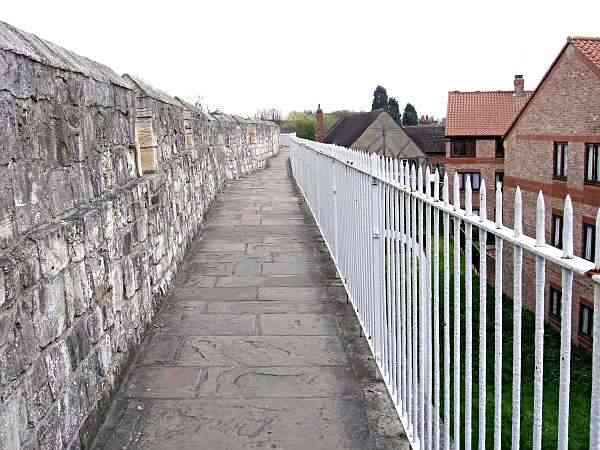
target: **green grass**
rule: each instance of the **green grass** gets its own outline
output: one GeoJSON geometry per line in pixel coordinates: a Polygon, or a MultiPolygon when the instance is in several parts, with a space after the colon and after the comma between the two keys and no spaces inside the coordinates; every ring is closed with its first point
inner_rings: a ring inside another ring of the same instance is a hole
{"type": "MultiPolygon", "coordinates": [[[[589,445],[589,429],[591,386],[591,355],[583,350],[573,348],[571,362],[569,449],[587,449],[589,445]]],[[[555,449],[557,440],[560,366],[560,335],[546,325],[544,343],[543,429],[542,448],[555,449]]],[[[532,449],[532,429],[533,421],[535,348],[534,343],[535,315],[524,308],[522,316],[522,371],[521,394],[521,432],[520,449],[532,449]]],[[[503,296],[502,416],[502,448],[510,448],[512,437],[513,303],[511,298],[503,296]]],[[[486,433],[486,447],[491,448],[493,444],[494,399],[494,287],[487,286],[487,310],[486,433]]],[[[478,274],[473,270],[473,350],[472,354],[473,374],[472,448],[477,449],[478,433],[479,386],[478,381],[479,349],[479,300],[480,280],[478,274]]],[[[464,284],[465,264],[463,255],[461,262],[461,378],[462,385],[461,396],[461,435],[464,439],[465,300],[464,284]]],[[[454,354],[453,339],[453,242],[450,246],[450,306],[451,374],[454,354]]],[[[442,402],[440,411],[443,415],[443,330],[440,330],[442,377],[440,386],[442,402]]],[[[443,296],[443,246],[440,244],[440,295],[443,296]]],[[[440,324],[443,322],[443,297],[440,302],[440,324]]],[[[451,379],[451,392],[453,392],[453,380],[451,379]]],[[[451,420],[451,432],[453,429],[453,420],[451,420]]]]}

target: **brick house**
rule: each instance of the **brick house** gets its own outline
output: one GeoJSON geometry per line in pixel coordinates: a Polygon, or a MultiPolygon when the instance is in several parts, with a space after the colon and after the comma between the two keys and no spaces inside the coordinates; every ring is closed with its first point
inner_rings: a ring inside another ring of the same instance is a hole
{"type": "MultiPolygon", "coordinates": [[[[572,197],[574,209],[574,251],[577,256],[593,260],[594,220],[600,201],[600,38],[569,38],[537,88],[508,130],[505,140],[505,188],[504,211],[505,223],[512,225],[514,191],[519,185],[523,194],[523,231],[531,236],[535,235],[535,208],[538,191],[544,191],[546,210],[546,242],[561,247],[562,217],[564,198],[568,194],[572,197]]],[[[590,279],[576,276],[574,282],[572,319],[573,343],[591,348],[593,294],[590,279]]],[[[556,266],[548,264],[546,278],[546,302],[545,315],[548,322],[559,328],[561,312],[561,273],[556,266]]],[[[526,255],[524,262],[523,302],[533,311],[535,305],[534,287],[535,271],[533,257],[526,255]]],[[[512,257],[504,259],[505,286],[512,286],[512,257]]]]}
{"type": "MultiPolygon", "coordinates": [[[[530,91],[524,91],[524,78],[520,75],[515,75],[513,91],[485,91],[467,92],[453,91],[448,93],[448,106],[446,124],[446,153],[443,163],[452,183],[455,172],[459,173],[463,188],[465,176],[470,175],[473,192],[473,208],[477,211],[479,207],[479,188],[481,180],[485,179],[488,198],[493,198],[496,182],[502,182],[504,175],[504,150],[503,139],[508,129],[531,95],[530,91]]],[[[494,211],[493,201],[488,203],[488,218],[493,217],[494,211]]],[[[462,194],[460,203],[464,205],[464,194],[462,194]]]]}

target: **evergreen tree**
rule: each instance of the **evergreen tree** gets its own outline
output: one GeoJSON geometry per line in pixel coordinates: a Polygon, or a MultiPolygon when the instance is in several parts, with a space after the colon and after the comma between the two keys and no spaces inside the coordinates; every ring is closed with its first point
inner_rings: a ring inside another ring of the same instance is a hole
{"type": "Polygon", "coordinates": [[[373,95],[372,110],[382,109],[386,109],[388,105],[388,97],[386,89],[382,86],[378,85],[375,90],[373,95]]]}
{"type": "Polygon", "coordinates": [[[413,105],[409,103],[407,103],[402,116],[402,124],[406,126],[417,125],[418,125],[418,116],[416,111],[413,105]]]}
{"type": "Polygon", "coordinates": [[[399,110],[399,104],[395,97],[390,97],[388,101],[388,104],[386,109],[387,111],[398,125],[401,125],[401,114],[399,110]]]}

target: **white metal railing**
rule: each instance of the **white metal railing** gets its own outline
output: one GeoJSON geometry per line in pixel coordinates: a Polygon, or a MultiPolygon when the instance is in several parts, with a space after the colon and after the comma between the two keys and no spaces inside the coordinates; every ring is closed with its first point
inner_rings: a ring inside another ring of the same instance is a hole
{"type": "MultiPolygon", "coordinates": [[[[473,215],[471,181],[466,179],[464,209],[460,204],[458,176],[453,179],[453,203],[449,199],[449,185],[447,173],[441,181],[438,174],[383,157],[297,138],[290,137],[290,158],[293,175],[322,233],[411,443],[414,449],[452,449],[519,448],[521,436],[521,332],[523,251],[535,255],[536,276],[535,355],[533,418],[531,449],[542,449],[545,264],[549,261],[559,266],[562,273],[562,312],[557,449],[569,449],[569,420],[571,341],[571,306],[574,274],[593,274],[600,266],[600,212],[596,219],[595,263],[573,256],[573,212],[570,197],[565,198],[562,250],[545,244],[544,199],[540,192],[537,203],[536,238],[523,235],[521,191],[516,188],[514,230],[502,225],[502,190],[496,187],[496,220],[487,220],[485,181],[481,182],[479,215],[473,215]],[[502,256],[505,243],[514,249],[512,411],[511,442],[502,442],[502,382],[502,256]],[[478,443],[472,443],[473,361],[472,265],[473,227],[478,231],[480,251],[479,265],[480,285],[478,385],[478,430],[486,430],[486,420],[493,420],[493,442],[486,443],[486,432],[478,432],[478,443]],[[489,233],[494,237],[496,254],[494,289],[494,347],[486,342],[487,316],[486,244],[489,233]],[[488,349],[494,351],[494,415],[486,414],[486,356],[488,349]],[[461,288],[464,294],[464,330],[461,334],[461,288]],[[460,283],[461,249],[465,264],[464,283],[460,283]],[[452,240],[454,261],[452,268],[449,260],[452,240]],[[452,349],[450,334],[451,319],[453,323],[452,349]],[[451,270],[454,281],[451,294],[451,270]],[[465,370],[461,374],[461,357],[465,370]],[[450,318],[451,300],[454,313],[450,318]],[[461,248],[461,235],[466,243],[461,248]],[[445,264],[441,275],[440,262],[445,264]]],[[[592,388],[590,423],[590,448],[600,449],[600,287],[598,275],[592,275],[594,290],[592,388]]]]}

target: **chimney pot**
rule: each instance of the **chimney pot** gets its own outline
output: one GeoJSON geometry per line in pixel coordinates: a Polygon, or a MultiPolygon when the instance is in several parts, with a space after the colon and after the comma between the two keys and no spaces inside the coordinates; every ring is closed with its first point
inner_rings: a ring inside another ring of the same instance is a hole
{"type": "Polygon", "coordinates": [[[515,96],[522,95],[524,91],[524,87],[525,81],[523,75],[515,75],[514,80],[514,94],[515,96]]]}

